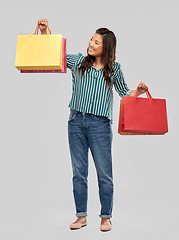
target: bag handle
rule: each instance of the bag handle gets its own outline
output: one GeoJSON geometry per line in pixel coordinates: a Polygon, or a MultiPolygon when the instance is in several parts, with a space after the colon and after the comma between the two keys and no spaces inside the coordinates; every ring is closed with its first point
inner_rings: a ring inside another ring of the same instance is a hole
{"type": "MultiPolygon", "coordinates": [[[[36,24],[36,25],[30,36],[34,35],[38,35],[39,28],[39,24],[36,24]]],[[[51,31],[48,24],[47,29],[47,35],[51,34],[51,31]]]]}
{"type": "MultiPolygon", "coordinates": [[[[145,92],[148,98],[152,98],[152,97],[148,89],[145,91],[145,92]]],[[[136,93],[135,92],[135,97],[137,97],[138,90],[139,86],[137,86],[136,93]]]]}

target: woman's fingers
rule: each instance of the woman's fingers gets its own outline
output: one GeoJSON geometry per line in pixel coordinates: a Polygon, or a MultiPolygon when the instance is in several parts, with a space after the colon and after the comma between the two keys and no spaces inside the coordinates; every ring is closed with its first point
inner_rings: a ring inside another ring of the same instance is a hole
{"type": "Polygon", "coordinates": [[[48,26],[48,19],[40,19],[38,22],[39,28],[41,31],[42,33],[42,31],[46,31],[46,30],[48,26]]]}
{"type": "Polygon", "coordinates": [[[148,88],[147,84],[144,82],[140,82],[139,87],[140,88],[144,89],[145,90],[149,89],[148,88]]]}
{"type": "Polygon", "coordinates": [[[48,19],[40,19],[38,22],[39,25],[46,25],[47,27],[48,23],[48,19]]]}

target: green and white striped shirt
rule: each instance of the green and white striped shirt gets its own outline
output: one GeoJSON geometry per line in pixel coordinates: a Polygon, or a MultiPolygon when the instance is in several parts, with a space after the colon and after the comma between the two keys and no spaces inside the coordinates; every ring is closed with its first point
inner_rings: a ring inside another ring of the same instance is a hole
{"type": "MultiPolygon", "coordinates": [[[[71,100],[69,104],[69,107],[81,112],[86,113],[90,113],[99,116],[104,116],[113,121],[113,92],[110,91],[108,85],[105,89],[106,82],[103,76],[103,68],[97,70],[92,66],[88,74],[86,70],[83,75],[84,76],[80,76],[78,69],[75,74],[76,66],[83,61],[84,57],[80,52],[78,55],[67,54],[67,67],[71,70],[72,76],[72,95],[71,100]]],[[[129,95],[131,91],[125,82],[119,63],[115,62],[113,66],[115,70],[114,74],[112,77],[112,86],[114,85],[115,89],[118,93],[121,98],[124,96],[129,95]]]]}

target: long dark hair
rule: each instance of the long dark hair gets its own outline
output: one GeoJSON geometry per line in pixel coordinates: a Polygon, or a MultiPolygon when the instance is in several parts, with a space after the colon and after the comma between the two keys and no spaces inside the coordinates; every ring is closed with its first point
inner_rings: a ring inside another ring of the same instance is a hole
{"type": "MultiPolygon", "coordinates": [[[[110,90],[111,90],[112,82],[111,78],[114,73],[113,63],[114,63],[116,57],[115,52],[116,54],[116,38],[114,33],[106,28],[100,28],[96,30],[96,34],[97,33],[103,36],[103,53],[102,60],[104,64],[103,73],[103,77],[105,78],[106,82],[106,88],[108,84],[110,90]]],[[[88,55],[84,58],[83,62],[78,64],[77,66],[80,65],[79,69],[78,67],[79,72],[83,75],[83,73],[87,70],[88,73],[91,66],[92,66],[94,61],[95,61],[95,57],[88,54],[88,55]]],[[[87,53],[88,53],[88,49],[87,48],[87,53]]]]}

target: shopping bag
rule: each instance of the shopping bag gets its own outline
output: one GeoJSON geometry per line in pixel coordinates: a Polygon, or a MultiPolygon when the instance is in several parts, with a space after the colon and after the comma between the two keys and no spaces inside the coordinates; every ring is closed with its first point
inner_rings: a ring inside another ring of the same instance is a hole
{"type": "Polygon", "coordinates": [[[168,132],[168,124],[167,117],[166,100],[164,99],[155,99],[153,98],[148,90],[146,91],[148,98],[145,98],[137,97],[138,88],[137,88],[135,97],[124,96],[120,103],[119,123],[118,128],[118,133],[122,135],[162,135],[168,132]]]}
{"type": "Polygon", "coordinates": [[[66,52],[66,39],[62,38],[62,70],[22,70],[19,72],[24,73],[66,73],[67,71],[67,67],[66,52]]]}
{"type": "Polygon", "coordinates": [[[37,26],[36,27],[34,31],[33,31],[31,35],[18,35],[17,42],[16,52],[15,67],[19,70],[62,70],[62,35],[60,34],[53,34],[37,35],[33,34],[36,32],[37,26]]]}

